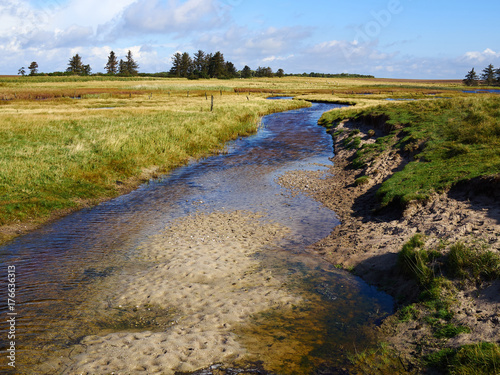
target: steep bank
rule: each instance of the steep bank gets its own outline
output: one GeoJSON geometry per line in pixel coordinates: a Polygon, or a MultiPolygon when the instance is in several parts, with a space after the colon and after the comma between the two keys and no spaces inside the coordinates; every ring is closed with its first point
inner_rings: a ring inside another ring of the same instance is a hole
{"type": "MultiPolygon", "coordinates": [[[[404,152],[395,147],[388,147],[362,169],[353,169],[357,151],[364,143],[371,143],[395,129],[381,117],[368,122],[341,121],[331,132],[334,138],[335,157],[333,159],[334,165],[327,174],[303,171],[292,172],[280,178],[280,183],[289,188],[305,191],[337,213],[341,222],[330,235],[311,247],[310,251],[320,253],[324,258],[353,272],[396,297],[400,302],[400,311],[385,322],[382,328],[385,338],[404,359],[398,358],[402,366],[393,365],[392,371],[403,373],[420,370],[424,356],[446,348],[458,348],[463,345],[484,342],[500,343],[500,282],[497,274],[490,278],[445,278],[449,281],[434,300],[423,300],[422,293],[428,286],[402,273],[398,258],[403,246],[417,234],[421,235],[423,251],[435,251],[437,267],[445,264],[451,248],[459,242],[477,252],[488,251],[494,259],[498,259],[500,244],[500,208],[498,204],[499,180],[494,177],[476,179],[469,183],[462,183],[447,191],[433,194],[429,199],[407,205],[403,211],[391,205],[380,211],[376,194],[382,183],[404,168],[413,158],[419,146],[404,152]],[[440,335],[440,328],[457,326],[456,334],[440,335]],[[444,301],[439,308],[447,313],[439,317],[434,309],[435,301],[444,301]],[[414,312],[410,319],[401,318],[408,309],[414,312]],[[353,138],[358,138],[357,144],[353,147],[353,138]]],[[[403,135],[395,133],[394,145],[403,135]]],[[[442,276],[436,273],[433,282],[442,276]]]]}

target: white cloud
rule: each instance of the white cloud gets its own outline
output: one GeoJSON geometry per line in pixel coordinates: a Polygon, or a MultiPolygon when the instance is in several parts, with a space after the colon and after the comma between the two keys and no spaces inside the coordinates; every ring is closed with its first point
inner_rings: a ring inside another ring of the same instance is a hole
{"type": "Polygon", "coordinates": [[[168,0],[166,4],[158,0],[138,0],[125,9],[123,16],[123,23],[121,27],[124,32],[131,33],[141,32],[158,33],[183,33],[215,26],[219,20],[219,8],[214,0],[188,0],[181,3],[177,0],[168,0]]]}
{"type": "Polygon", "coordinates": [[[475,63],[482,63],[484,62],[489,63],[494,61],[500,59],[500,52],[496,52],[489,48],[488,48],[481,52],[476,51],[466,52],[460,59],[460,61],[464,62],[475,63]]]}

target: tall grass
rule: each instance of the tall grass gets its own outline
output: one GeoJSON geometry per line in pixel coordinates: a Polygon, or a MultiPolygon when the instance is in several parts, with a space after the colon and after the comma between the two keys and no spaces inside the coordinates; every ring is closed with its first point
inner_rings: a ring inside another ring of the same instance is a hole
{"type": "Polygon", "coordinates": [[[493,343],[478,343],[480,344],[466,345],[457,349],[447,348],[427,356],[426,361],[429,366],[439,369],[445,374],[454,375],[496,375],[500,373],[500,345],[493,343]]]}
{"type": "Polygon", "coordinates": [[[261,116],[270,113],[307,106],[305,101],[271,101],[255,96],[250,100],[243,96],[233,95],[217,96],[214,109],[210,113],[210,101],[202,97],[175,97],[165,94],[156,94],[151,100],[146,96],[137,96],[130,98],[91,98],[79,100],[65,99],[42,101],[15,101],[3,106],[0,112],[0,225],[31,221],[44,220],[56,211],[76,209],[87,203],[92,203],[118,195],[126,185],[134,186],[152,176],[145,171],[154,170],[156,174],[162,174],[193,159],[222,151],[225,142],[256,131],[261,116]],[[109,109],[94,110],[103,107],[113,107],[109,109]]]}

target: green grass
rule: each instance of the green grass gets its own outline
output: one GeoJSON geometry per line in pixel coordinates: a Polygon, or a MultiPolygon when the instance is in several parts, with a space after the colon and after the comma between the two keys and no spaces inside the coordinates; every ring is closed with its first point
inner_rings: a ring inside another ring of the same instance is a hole
{"type": "Polygon", "coordinates": [[[481,343],[477,344],[463,346],[457,349],[447,348],[431,354],[426,357],[425,360],[428,366],[441,370],[444,374],[455,375],[496,375],[500,373],[500,345],[493,343],[481,343]]]}
{"type": "Polygon", "coordinates": [[[255,132],[261,115],[310,105],[301,101],[269,101],[260,96],[248,101],[245,96],[233,94],[217,97],[213,113],[209,110],[210,102],[203,97],[172,97],[166,94],[155,94],[152,100],[139,96],[128,98],[90,98],[75,101],[67,98],[42,101],[15,101],[4,104],[0,116],[0,225],[5,225],[43,220],[51,216],[54,212],[78,209],[84,205],[119,195],[125,186],[133,187],[155,175],[166,173],[174,168],[185,164],[192,158],[203,157],[223,150],[225,142],[255,132]],[[90,108],[101,108],[105,106],[115,109],[97,111],[90,108]]]}
{"type": "Polygon", "coordinates": [[[365,185],[369,183],[370,179],[370,177],[368,176],[361,176],[355,180],[355,185],[358,186],[365,185]]]}
{"type": "MultiPolygon", "coordinates": [[[[406,243],[398,255],[397,268],[402,275],[417,282],[419,290],[418,303],[402,307],[398,313],[399,321],[404,322],[412,320],[418,320],[426,324],[430,327],[434,337],[440,339],[448,339],[463,333],[470,333],[470,327],[458,325],[453,322],[454,314],[451,308],[455,302],[453,296],[456,289],[452,282],[447,276],[454,276],[449,272],[445,276],[441,270],[450,269],[449,263],[455,264],[454,249],[463,247],[460,243],[452,245],[447,255],[437,250],[428,250],[424,248],[423,236],[417,234],[406,243]]],[[[460,263],[460,270],[475,266],[477,259],[491,252],[484,252],[460,263]]],[[[498,267],[498,262],[492,263],[494,267],[498,267]]],[[[466,250],[467,255],[473,250],[466,250]]],[[[485,263],[480,263],[482,267],[485,263]]]]}
{"type": "Polygon", "coordinates": [[[402,171],[394,173],[380,188],[377,193],[381,207],[392,205],[405,207],[409,202],[427,200],[433,193],[444,191],[459,182],[481,176],[498,174],[500,170],[500,98],[494,96],[428,100],[381,106],[358,110],[354,108],[343,111],[331,111],[324,115],[320,123],[327,126],[332,126],[347,117],[359,121],[385,123],[386,129],[392,130],[389,135],[379,138],[374,145],[366,145],[358,150],[353,163],[354,167],[363,168],[389,147],[397,149],[402,153],[413,153],[414,159],[404,167],[402,171]]]}
{"type": "Polygon", "coordinates": [[[450,276],[463,279],[471,279],[479,282],[482,280],[490,281],[500,277],[500,256],[492,251],[481,249],[476,249],[469,247],[462,243],[455,243],[450,249],[446,266],[450,274],[450,276]]]}

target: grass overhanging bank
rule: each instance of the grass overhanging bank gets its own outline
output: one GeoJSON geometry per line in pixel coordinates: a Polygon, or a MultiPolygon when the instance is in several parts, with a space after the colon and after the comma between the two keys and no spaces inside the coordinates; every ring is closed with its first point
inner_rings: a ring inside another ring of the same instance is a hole
{"type": "Polygon", "coordinates": [[[491,97],[486,100],[482,98],[462,98],[412,102],[391,106],[380,106],[361,110],[353,109],[349,111],[327,113],[320,121],[328,127],[346,118],[371,125],[375,128],[383,127],[387,134],[377,138],[375,142],[361,145],[359,136],[353,135],[348,141],[351,147],[357,149],[352,165],[356,169],[364,169],[374,162],[378,155],[389,148],[393,148],[410,159],[402,171],[397,172],[384,182],[377,193],[381,207],[393,205],[403,209],[412,202],[428,200],[434,193],[446,191],[456,184],[487,176],[495,183],[499,184],[500,160],[500,97],[491,97]]]}
{"type": "Polygon", "coordinates": [[[321,244],[326,257],[334,261],[342,259],[361,276],[384,288],[398,299],[399,311],[384,323],[383,330],[390,345],[381,345],[379,349],[352,356],[356,367],[362,373],[421,373],[432,370],[440,374],[497,374],[500,368],[500,321],[498,291],[500,280],[499,218],[498,201],[500,194],[500,97],[491,96],[418,101],[330,112],[324,115],[320,123],[331,130],[338,151],[346,160],[346,172],[352,182],[340,185],[356,195],[343,218],[345,228],[336,230],[330,240],[321,244]]]}

